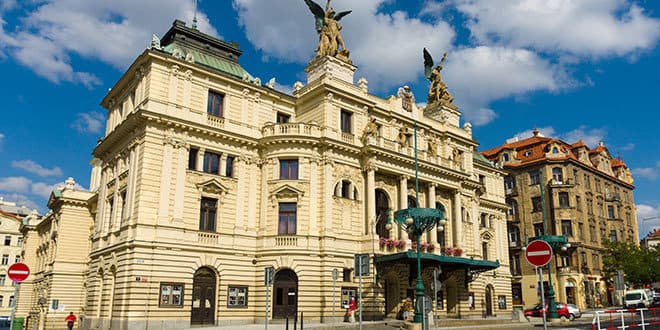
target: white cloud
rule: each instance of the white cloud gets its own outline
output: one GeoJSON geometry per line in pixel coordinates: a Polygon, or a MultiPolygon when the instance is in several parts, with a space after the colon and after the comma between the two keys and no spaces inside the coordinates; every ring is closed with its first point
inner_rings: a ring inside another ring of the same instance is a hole
{"type": "MultiPolygon", "coordinates": [[[[539,134],[545,137],[554,137],[555,133],[555,129],[553,127],[549,126],[548,127],[544,127],[536,128],[539,132],[539,134]]],[[[511,138],[515,139],[519,139],[520,140],[529,138],[533,136],[533,129],[529,129],[517,133],[511,138]]]]}
{"type": "Polygon", "coordinates": [[[630,151],[634,150],[636,145],[633,143],[629,143],[621,147],[620,148],[621,151],[630,151]]]}
{"type": "MultiPolygon", "coordinates": [[[[84,84],[89,87],[100,83],[99,79],[91,73],[78,71],[71,64],[71,56],[102,61],[123,70],[140,51],[148,46],[153,33],[163,33],[175,18],[188,19],[193,17],[194,7],[193,1],[165,0],[153,0],[133,1],[129,0],[105,1],[72,0],[64,1],[48,0],[39,2],[34,8],[25,8],[25,16],[17,19],[23,25],[0,29],[0,53],[10,54],[15,60],[31,69],[39,75],[53,82],[67,81],[84,84]]],[[[201,31],[217,36],[217,32],[210,24],[205,14],[198,13],[198,27],[201,31]]]]}
{"type": "Polygon", "coordinates": [[[536,54],[527,50],[496,47],[479,46],[474,48],[464,48],[451,53],[447,58],[447,63],[443,70],[444,78],[455,98],[455,103],[461,107],[465,120],[472,121],[476,125],[484,125],[495,118],[495,113],[487,107],[489,103],[495,100],[540,90],[553,91],[570,84],[563,82],[563,75],[556,73],[563,71],[558,67],[553,65],[536,54]]]}
{"type": "Polygon", "coordinates": [[[31,210],[37,210],[44,209],[43,207],[39,207],[39,204],[27,196],[21,194],[13,193],[11,194],[0,194],[4,201],[17,203],[15,204],[20,207],[23,206],[31,210]]]}
{"type": "Polygon", "coordinates": [[[644,236],[654,228],[660,228],[660,205],[637,204],[637,216],[640,236],[644,236]]]}
{"type": "Polygon", "coordinates": [[[13,192],[24,193],[28,192],[31,182],[28,178],[22,177],[2,177],[0,180],[0,191],[13,192]]]}
{"type": "Polygon", "coordinates": [[[45,168],[39,164],[31,160],[22,160],[20,161],[12,161],[11,165],[12,167],[22,169],[31,173],[33,173],[43,177],[50,176],[62,176],[62,171],[59,167],[55,167],[51,169],[45,168]]]}
{"type": "Polygon", "coordinates": [[[632,172],[635,177],[641,177],[649,180],[654,181],[660,177],[660,161],[655,162],[655,166],[642,168],[636,168],[632,169],[632,172]]]}
{"type": "Polygon", "coordinates": [[[51,192],[58,186],[56,185],[51,185],[46,183],[40,182],[36,182],[38,183],[33,183],[31,186],[31,193],[46,199],[50,197],[51,192]]]}
{"type": "Polygon", "coordinates": [[[17,3],[16,0],[0,0],[0,13],[4,11],[7,11],[13,9],[17,7],[17,3]]]}
{"type": "Polygon", "coordinates": [[[437,17],[439,16],[447,10],[450,5],[449,3],[445,1],[439,2],[428,0],[426,0],[419,14],[420,16],[429,15],[437,17]]]}
{"type": "Polygon", "coordinates": [[[0,142],[1,144],[4,140],[5,136],[3,133],[0,133],[0,142]]]}
{"type": "MultiPolygon", "coordinates": [[[[449,49],[456,32],[445,22],[428,23],[408,16],[405,12],[397,11],[390,13],[379,12],[379,8],[388,0],[351,1],[347,0],[338,0],[332,3],[337,11],[350,10],[354,11],[340,21],[343,26],[342,35],[348,48],[351,52],[351,58],[360,69],[356,76],[365,75],[369,80],[371,90],[384,91],[419,79],[422,72],[422,48],[426,47],[435,52],[449,49]]],[[[244,26],[248,40],[267,57],[286,62],[304,63],[312,59],[318,41],[313,16],[303,1],[293,0],[270,1],[234,0],[234,6],[238,12],[240,25],[244,26]],[[285,17],[288,19],[272,19],[275,17],[285,17]]]]}
{"type": "Polygon", "coordinates": [[[566,54],[590,57],[615,56],[622,56],[653,48],[660,36],[660,20],[649,16],[638,5],[628,0],[582,0],[578,1],[560,0],[549,1],[545,0],[452,0],[458,10],[468,17],[467,25],[473,38],[480,43],[505,45],[512,47],[530,48],[554,53],[561,52],[566,54]]]}
{"type": "Polygon", "coordinates": [[[604,141],[607,131],[603,128],[589,128],[584,125],[578,126],[578,128],[563,134],[560,134],[560,139],[561,139],[568,143],[574,143],[581,140],[587,145],[592,148],[596,147],[600,143],[598,142],[604,141]]]}
{"type": "Polygon", "coordinates": [[[105,119],[103,114],[96,112],[91,112],[87,113],[78,113],[77,116],[78,117],[71,125],[71,127],[82,133],[100,133],[103,127],[105,119]]]}

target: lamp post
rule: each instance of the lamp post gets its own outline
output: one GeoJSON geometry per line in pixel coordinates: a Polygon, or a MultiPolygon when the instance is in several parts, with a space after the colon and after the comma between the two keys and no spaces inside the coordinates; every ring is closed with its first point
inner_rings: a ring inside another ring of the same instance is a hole
{"type": "MultiPolygon", "coordinates": [[[[424,295],[425,291],[422,279],[421,268],[421,248],[420,241],[421,235],[437,226],[437,230],[442,231],[446,222],[442,211],[434,208],[419,208],[419,183],[418,166],[417,143],[417,129],[416,120],[414,120],[414,144],[415,166],[415,191],[416,195],[414,208],[410,208],[399,210],[394,213],[394,219],[408,234],[411,240],[415,240],[417,248],[417,279],[415,289],[415,297],[416,295],[415,308],[414,323],[422,323],[423,317],[423,307],[420,303],[424,295]]],[[[387,225],[391,229],[391,223],[387,225]]]]}

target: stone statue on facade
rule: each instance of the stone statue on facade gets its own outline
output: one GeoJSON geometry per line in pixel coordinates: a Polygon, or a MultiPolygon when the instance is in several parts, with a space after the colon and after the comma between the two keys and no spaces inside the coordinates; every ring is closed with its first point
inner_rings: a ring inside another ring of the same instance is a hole
{"type": "Polygon", "coordinates": [[[332,56],[350,62],[348,58],[350,53],[346,48],[340,32],[343,27],[339,24],[339,20],[353,11],[345,11],[337,13],[330,6],[330,0],[327,1],[325,10],[319,5],[311,0],[304,0],[308,7],[315,17],[317,34],[319,34],[319,44],[316,50],[316,57],[332,56]]]}
{"type": "Polygon", "coordinates": [[[429,137],[427,140],[427,147],[429,155],[433,157],[437,157],[437,154],[438,144],[435,138],[433,137],[429,137]]]}
{"type": "Polygon", "coordinates": [[[434,68],[434,62],[429,52],[424,48],[423,52],[425,71],[425,76],[431,83],[428,95],[428,103],[429,107],[441,102],[451,103],[453,101],[453,97],[449,92],[445,83],[442,81],[441,72],[444,63],[446,59],[447,53],[445,52],[439,64],[434,68]]]}
{"type": "Polygon", "coordinates": [[[413,104],[415,103],[415,99],[414,95],[410,89],[410,87],[406,85],[398,89],[398,91],[397,96],[402,99],[402,108],[408,112],[412,112],[413,108],[413,104]]]}
{"type": "Polygon", "coordinates": [[[362,135],[361,140],[363,144],[367,144],[369,138],[373,136],[376,136],[378,132],[378,126],[375,118],[370,118],[369,122],[366,125],[363,131],[362,135]]]}
{"type": "Polygon", "coordinates": [[[406,125],[404,124],[405,125],[401,127],[399,131],[398,138],[399,143],[402,147],[406,146],[410,146],[410,138],[413,134],[411,129],[406,125]]]}

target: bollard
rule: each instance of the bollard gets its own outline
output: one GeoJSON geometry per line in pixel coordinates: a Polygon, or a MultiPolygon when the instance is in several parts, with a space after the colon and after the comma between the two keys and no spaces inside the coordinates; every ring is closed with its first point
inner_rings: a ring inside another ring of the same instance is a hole
{"type": "Polygon", "coordinates": [[[304,317],[304,312],[301,312],[300,315],[300,328],[301,330],[303,329],[304,317]]]}
{"type": "Polygon", "coordinates": [[[289,319],[287,314],[286,319],[286,330],[289,330],[289,319]]]}
{"type": "Polygon", "coordinates": [[[297,328],[298,316],[296,312],[294,315],[294,320],[293,329],[296,330],[297,328]]]}

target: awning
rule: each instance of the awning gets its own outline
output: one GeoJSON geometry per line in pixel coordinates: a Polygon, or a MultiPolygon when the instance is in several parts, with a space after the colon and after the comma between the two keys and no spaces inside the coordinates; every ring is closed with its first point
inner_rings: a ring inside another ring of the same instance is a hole
{"type": "MultiPolygon", "coordinates": [[[[468,269],[472,272],[482,272],[495,269],[500,267],[499,261],[476,260],[472,258],[467,258],[433,254],[425,253],[421,253],[421,262],[423,267],[434,266],[441,266],[444,270],[459,269],[468,269]]],[[[399,253],[384,255],[376,255],[374,261],[376,264],[391,263],[416,263],[417,259],[417,252],[409,251],[399,253]]]]}

